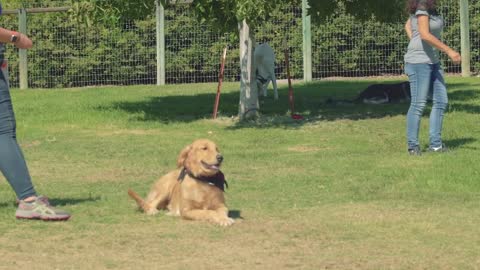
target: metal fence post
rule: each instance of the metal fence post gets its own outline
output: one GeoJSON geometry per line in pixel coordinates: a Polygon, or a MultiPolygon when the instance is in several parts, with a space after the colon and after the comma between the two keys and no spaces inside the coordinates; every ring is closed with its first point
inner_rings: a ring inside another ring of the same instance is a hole
{"type": "MultiPolygon", "coordinates": [[[[19,49],[19,83],[20,89],[27,89],[28,87],[28,77],[27,56],[27,50],[25,49],[19,49]]],[[[22,8],[18,10],[19,22],[19,32],[26,34],[27,30],[27,14],[26,9],[22,8]]]]}
{"type": "Polygon", "coordinates": [[[303,58],[304,80],[306,82],[312,81],[312,52],[311,29],[311,17],[307,15],[308,10],[309,6],[306,0],[302,0],[302,17],[303,39],[303,58]]]}
{"type": "Polygon", "coordinates": [[[462,70],[462,77],[471,77],[470,67],[471,69],[470,62],[471,57],[470,46],[470,41],[469,32],[470,34],[469,24],[468,0],[460,0],[460,16],[461,38],[461,50],[462,62],[461,66],[462,70]]]}
{"type": "Polygon", "coordinates": [[[157,85],[165,85],[165,33],[164,12],[164,8],[162,4],[157,0],[156,1],[156,41],[157,63],[157,85]]]}

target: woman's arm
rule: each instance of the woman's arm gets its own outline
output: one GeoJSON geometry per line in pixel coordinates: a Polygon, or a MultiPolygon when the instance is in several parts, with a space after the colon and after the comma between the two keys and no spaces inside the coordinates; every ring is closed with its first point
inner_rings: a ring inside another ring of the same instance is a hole
{"type": "Polygon", "coordinates": [[[25,35],[24,34],[9,30],[0,27],[0,43],[10,43],[17,47],[21,49],[30,49],[33,45],[32,41],[25,35]],[[17,37],[15,42],[12,42],[12,36],[16,36],[17,37]]]}
{"type": "Polygon", "coordinates": [[[418,22],[418,30],[422,39],[434,47],[447,54],[455,64],[459,64],[461,61],[461,57],[459,53],[452,49],[434,36],[430,33],[429,22],[429,16],[425,15],[419,15],[417,16],[418,22]]]}
{"type": "Polygon", "coordinates": [[[405,24],[405,30],[408,37],[410,40],[412,37],[412,32],[411,23],[411,19],[409,18],[405,24]]]}

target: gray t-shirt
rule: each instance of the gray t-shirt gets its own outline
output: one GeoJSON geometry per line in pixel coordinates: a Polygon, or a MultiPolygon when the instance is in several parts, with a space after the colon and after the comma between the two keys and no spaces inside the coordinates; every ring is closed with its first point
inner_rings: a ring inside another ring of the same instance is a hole
{"type": "Polygon", "coordinates": [[[421,39],[420,34],[418,30],[418,15],[425,15],[429,16],[429,23],[430,33],[440,40],[442,31],[444,26],[444,21],[441,16],[429,14],[427,11],[421,10],[417,10],[415,14],[410,17],[412,34],[412,37],[409,43],[407,51],[404,57],[404,61],[407,63],[414,63],[412,64],[420,63],[435,64],[440,61],[439,54],[438,50],[426,42],[421,39]]]}

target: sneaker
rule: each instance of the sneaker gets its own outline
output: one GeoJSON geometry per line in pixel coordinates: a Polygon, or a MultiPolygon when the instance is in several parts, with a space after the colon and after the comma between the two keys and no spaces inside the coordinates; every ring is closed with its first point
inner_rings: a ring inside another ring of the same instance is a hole
{"type": "Polygon", "coordinates": [[[415,146],[411,148],[408,148],[408,153],[413,156],[419,156],[421,155],[421,151],[419,146],[415,146]]]}
{"type": "Polygon", "coordinates": [[[46,221],[62,221],[70,219],[70,214],[62,210],[57,209],[51,206],[48,200],[45,196],[38,196],[35,200],[31,202],[27,202],[20,200],[18,207],[16,211],[16,219],[38,219],[46,221]]]}
{"type": "Polygon", "coordinates": [[[440,145],[442,146],[434,147],[430,146],[428,149],[428,152],[440,152],[438,153],[444,152],[448,152],[449,150],[445,145],[445,144],[440,145]]]}

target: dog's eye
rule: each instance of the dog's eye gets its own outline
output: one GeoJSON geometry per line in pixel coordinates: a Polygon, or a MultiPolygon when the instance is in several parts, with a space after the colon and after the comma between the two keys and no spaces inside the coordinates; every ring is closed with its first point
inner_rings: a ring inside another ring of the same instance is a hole
{"type": "Polygon", "coordinates": [[[208,147],[204,146],[205,147],[200,148],[205,151],[208,150],[208,147]]]}

